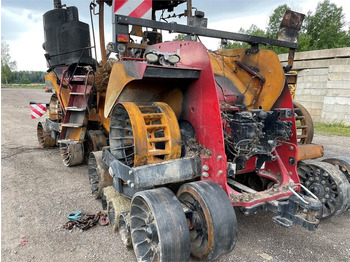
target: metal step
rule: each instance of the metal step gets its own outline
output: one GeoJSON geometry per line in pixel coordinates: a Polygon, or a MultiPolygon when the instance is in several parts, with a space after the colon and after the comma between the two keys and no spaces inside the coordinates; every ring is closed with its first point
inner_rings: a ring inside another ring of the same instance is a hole
{"type": "Polygon", "coordinates": [[[81,112],[86,110],[86,108],[81,108],[73,106],[74,107],[66,107],[66,110],[69,111],[76,111],[81,112]]]}
{"type": "Polygon", "coordinates": [[[64,123],[63,122],[62,127],[69,127],[76,128],[83,127],[83,124],[79,123],[64,123]]]}
{"type": "Polygon", "coordinates": [[[76,92],[70,92],[70,96],[71,95],[84,96],[84,93],[76,92]]]}
{"type": "Polygon", "coordinates": [[[62,140],[58,140],[58,143],[69,144],[76,144],[80,142],[78,140],[64,139],[62,140]]]}

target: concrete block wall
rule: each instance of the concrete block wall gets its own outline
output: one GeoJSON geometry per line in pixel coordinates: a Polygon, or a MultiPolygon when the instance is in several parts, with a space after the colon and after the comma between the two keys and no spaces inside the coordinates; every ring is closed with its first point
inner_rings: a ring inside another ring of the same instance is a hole
{"type": "MultiPolygon", "coordinates": [[[[342,123],[350,126],[350,47],[348,48],[342,48],[312,51],[296,53],[293,69],[298,72],[296,93],[295,94],[295,100],[301,103],[310,113],[315,122],[332,123],[342,123]]],[[[282,64],[286,64],[287,60],[287,54],[279,55],[282,64]]]]}

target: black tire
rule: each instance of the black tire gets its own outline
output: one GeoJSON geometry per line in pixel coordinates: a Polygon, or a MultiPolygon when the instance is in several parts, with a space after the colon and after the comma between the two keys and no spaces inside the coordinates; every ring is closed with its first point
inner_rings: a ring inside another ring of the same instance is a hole
{"type": "Polygon", "coordinates": [[[180,203],[172,191],[167,188],[157,188],[159,189],[148,190],[136,193],[132,199],[130,215],[131,222],[130,224],[132,241],[135,254],[138,261],[188,261],[190,255],[189,232],[185,215],[180,203]]]}
{"type": "Polygon", "coordinates": [[[348,203],[348,195],[349,183],[346,178],[344,174],[338,169],[330,163],[315,161],[311,161],[306,162],[308,163],[300,162],[298,164],[298,174],[304,186],[317,196],[322,203],[322,213],[320,219],[324,220],[341,213],[346,210],[348,203]]]}
{"type": "Polygon", "coordinates": [[[223,189],[216,183],[212,181],[199,181],[185,184],[181,186],[177,194],[178,199],[193,212],[191,224],[196,226],[190,227],[191,251],[191,255],[197,259],[208,260],[218,259],[220,257],[232,251],[237,241],[237,222],[234,209],[229,199],[223,189]]]}

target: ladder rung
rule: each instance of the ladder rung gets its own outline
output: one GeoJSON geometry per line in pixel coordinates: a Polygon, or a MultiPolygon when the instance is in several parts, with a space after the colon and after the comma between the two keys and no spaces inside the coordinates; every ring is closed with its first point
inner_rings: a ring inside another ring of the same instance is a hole
{"type": "Polygon", "coordinates": [[[70,95],[77,95],[84,96],[84,93],[76,92],[70,92],[70,95]]]}
{"type": "Polygon", "coordinates": [[[79,123],[62,123],[62,127],[67,127],[78,128],[83,126],[83,124],[79,123]]]}
{"type": "Polygon", "coordinates": [[[80,141],[76,140],[73,140],[68,139],[64,140],[58,140],[58,143],[69,144],[76,144],[80,141]]]}
{"type": "Polygon", "coordinates": [[[111,137],[111,139],[115,139],[119,140],[126,139],[135,139],[131,136],[128,136],[124,137],[111,137]]]}
{"type": "Polygon", "coordinates": [[[69,111],[78,111],[79,112],[87,110],[86,109],[86,108],[72,107],[66,107],[66,110],[69,111]]]}

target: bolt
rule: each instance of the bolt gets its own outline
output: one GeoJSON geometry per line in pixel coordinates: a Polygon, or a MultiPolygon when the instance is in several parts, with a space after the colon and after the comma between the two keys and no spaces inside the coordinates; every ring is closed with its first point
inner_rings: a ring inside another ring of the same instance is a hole
{"type": "Polygon", "coordinates": [[[221,171],[220,169],[218,172],[218,175],[222,175],[223,173],[222,169],[221,171]]]}
{"type": "Polygon", "coordinates": [[[303,209],[303,212],[306,213],[307,213],[307,209],[303,209]]]}
{"type": "Polygon", "coordinates": [[[320,179],[317,175],[315,178],[316,181],[320,180],[320,179]]]}
{"type": "Polygon", "coordinates": [[[314,178],[312,177],[309,178],[310,181],[314,181],[314,178]]]}
{"type": "Polygon", "coordinates": [[[127,185],[130,186],[131,182],[131,180],[127,180],[127,185]]]}
{"type": "Polygon", "coordinates": [[[129,170],[129,175],[132,175],[132,170],[129,170]]]}
{"type": "Polygon", "coordinates": [[[326,193],[325,198],[329,198],[329,194],[327,194],[326,193]]]}
{"type": "Polygon", "coordinates": [[[133,188],[135,187],[134,183],[130,183],[130,187],[133,188]]]}
{"type": "Polygon", "coordinates": [[[202,172],[202,176],[206,178],[209,177],[209,173],[207,172],[202,172]]]}
{"type": "Polygon", "coordinates": [[[220,155],[218,155],[217,160],[222,160],[222,156],[220,155]]]}
{"type": "Polygon", "coordinates": [[[320,201],[323,203],[327,202],[326,201],[326,199],[324,198],[320,201]]]}
{"type": "Polygon", "coordinates": [[[325,191],[329,192],[327,191],[331,190],[327,187],[325,189],[325,191]]]}
{"type": "Polygon", "coordinates": [[[310,185],[310,182],[308,181],[304,184],[308,186],[310,185]]]}
{"type": "Polygon", "coordinates": [[[325,185],[327,183],[325,182],[327,181],[323,180],[322,179],[321,184],[325,185]]]}
{"type": "Polygon", "coordinates": [[[292,146],[290,146],[289,149],[292,150],[295,148],[292,146]]]}
{"type": "Polygon", "coordinates": [[[207,165],[203,165],[203,167],[202,167],[204,171],[208,171],[209,170],[209,166],[207,165]]]}
{"type": "Polygon", "coordinates": [[[293,174],[292,171],[289,171],[288,174],[291,175],[293,174]]]}

